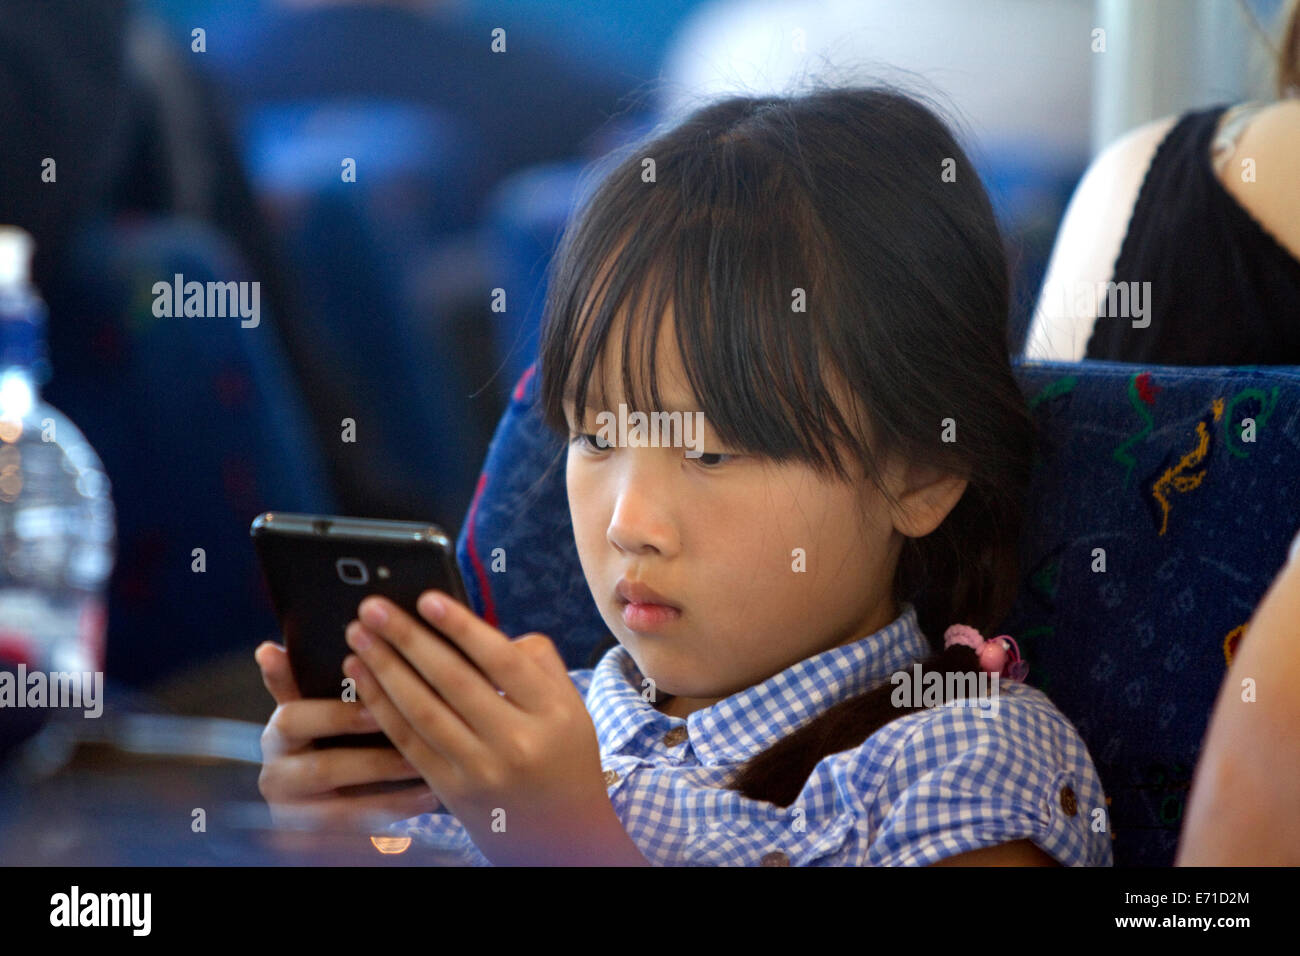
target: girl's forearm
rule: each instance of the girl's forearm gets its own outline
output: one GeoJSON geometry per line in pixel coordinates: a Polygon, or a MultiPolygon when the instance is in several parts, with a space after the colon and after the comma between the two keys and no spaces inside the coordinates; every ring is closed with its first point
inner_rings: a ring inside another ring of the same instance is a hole
{"type": "Polygon", "coordinates": [[[475,842],[493,864],[509,866],[581,866],[598,867],[649,866],[653,865],[642,855],[606,798],[602,806],[565,808],[562,825],[556,825],[561,814],[550,814],[545,823],[539,822],[527,828],[534,836],[521,840],[516,836],[520,831],[512,829],[509,837],[503,832],[475,837],[475,842]]]}
{"type": "Polygon", "coordinates": [[[633,841],[618,816],[614,813],[612,805],[608,805],[608,814],[602,813],[603,822],[592,836],[589,844],[592,848],[592,858],[587,861],[581,861],[584,865],[601,866],[647,866],[651,865],[633,841]]]}

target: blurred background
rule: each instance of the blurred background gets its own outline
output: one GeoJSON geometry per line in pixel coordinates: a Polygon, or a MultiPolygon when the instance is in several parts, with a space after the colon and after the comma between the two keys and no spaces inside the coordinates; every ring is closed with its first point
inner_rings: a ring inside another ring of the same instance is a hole
{"type": "Polygon", "coordinates": [[[269,509],[436,521],[455,539],[463,524],[488,444],[515,380],[534,358],[550,253],[580,197],[582,171],[611,149],[726,92],[789,92],[806,80],[900,83],[941,97],[994,198],[1016,272],[1010,348],[1019,351],[1062,212],[1091,157],[1120,134],[1147,120],[1211,104],[1269,97],[1282,0],[510,0],[6,0],[0,26],[0,223],[19,225],[36,239],[33,281],[47,303],[48,376],[40,396],[69,417],[101,458],[116,515],[116,558],[107,586],[105,664],[110,696],[139,708],[264,722],[272,707],[251,656],[260,641],[279,636],[247,533],[252,518],[269,509]],[[155,318],[151,285],[178,272],[188,280],[247,278],[261,282],[261,322],[252,329],[230,319],[155,318]],[[1089,34],[1099,24],[1109,32],[1106,56],[1092,53],[1089,34]],[[59,157],[57,188],[36,175],[49,156],[59,157]],[[194,549],[202,547],[207,569],[193,573],[194,549]]]}

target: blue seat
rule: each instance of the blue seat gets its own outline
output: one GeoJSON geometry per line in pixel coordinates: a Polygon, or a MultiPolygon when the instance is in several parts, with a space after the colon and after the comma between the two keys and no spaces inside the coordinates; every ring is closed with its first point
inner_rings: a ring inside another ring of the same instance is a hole
{"type": "Polygon", "coordinates": [[[142,688],[177,672],[276,635],[278,629],[249,538],[250,521],[264,509],[334,512],[336,500],[300,394],[276,332],[276,321],[262,296],[258,325],[243,328],[240,317],[154,317],[152,285],[181,273],[186,282],[255,280],[227,238],[202,223],[170,217],[125,217],[88,226],[71,251],[65,279],[47,291],[52,378],[42,390],[43,398],[69,416],[100,455],[110,480],[117,519],[117,556],[108,594],[107,678],[142,688]],[[206,570],[192,570],[194,548],[204,548],[206,570]]]}
{"type": "Polygon", "coordinates": [[[476,467],[490,434],[491,420],[481,424],[472,393],[480,384],[463,355],[477,343],[465,341],[415,294],[421,268],[440,245],[472,223],[474,211],[465,183],[473,180],[472,164],[479,150],[474,130],[426,104],[382,96],[326,98],[257,104],[241,122],[241,143],[251,182],[293,269],[306,327],[296,330],[299,337],[310,340],[321,366],[337,370],[333,388],[356,425],[355,468],[365,476],[363,486],[344,489],[344,497],[371,516],[434,521],[455,531],[472,493],[476,467]],[[356,181],[343,182],[343,157],[356,160],[356,181]]]}
{"type": "Polygon", "coordinates": [[[1013,299],[1009,318],[1008,343],[1012,354],[1023,353],[1036,302],[1064,212],[1086,167],[1086,157],[1046,154],[1029,142],[994,140],[984,143],[978,154],[978,168],[1010,250],[1013,273],[1013,299]]]}
{"type": "MultiPolygon", "coordinates": [[[[1017,603],[999,632],[1013,635],[1030,663],[1029,682],[1045,691],[1075,724],[1089,747],[1111,802],[1109,816],[1117,866],[1171,866],[1190,781],[1217,691],[1249,617],[1284,561],[1300,515],[1294,454],[1300,439],[1300,369],[1285,367],[1208,368],[1145,366],[1106,362],[1063,363],[1018,361],[1014,371],[1045,439],[1032,481],[1021,551],[1022,583],[1017,603]]],[[[535,629],[553,638],[570,668],[588,667],[610,637],[593,601],[577,558],[566,497],[563,443],[542,424],[536,405],[538,375],[530,367],[519,380],[494,438],[456,548],[475,612],[511,636],[535,629]]]]}
{"type": "MultiPolygon", "coordinates": [[[[484,258],[489,264],[493,284],[507,291],[506,311],[489,313],[497,361],[507,384],[515,382],[536,359],[551,257],[576,209],[584,205],[599,181],[592,177],[587,158],[533,164],[501,179],[487,199],[480,233],[484,258]]],[[[649,133],[656,121],[652,113],[628,113],[606,126],[595,154],[609,154],[649,133]]]]}
{"type": "Polygon", "coordinates": [[[488,203],[482,232],[495,277],[508,295],[506,311],[492,314],[494,344],[507,382],[515,382],[537,358],[538,339],[547,288],[547,269],[552,252],[582,197],[582,162],[533,165],[504,179],[493,192],[488,203]]]}

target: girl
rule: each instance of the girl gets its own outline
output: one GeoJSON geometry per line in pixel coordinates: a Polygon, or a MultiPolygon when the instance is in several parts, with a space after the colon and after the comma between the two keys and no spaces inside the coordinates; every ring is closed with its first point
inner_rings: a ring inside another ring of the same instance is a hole
{"type": "Polygon", "coordinates": [[[567,439],[567,492],[580,563],[613,641],[595,667],[568,672],[548,637],[531,633],[513,641],[437,591],[421,598],[422,623],[377,596],[364,600],[347,636],[358,657],[347,662],[369,719],[345,702],[298,700],[281,649],[264,644],[257,657],[278,707],[264,735],[263,793],[277,814],[387,812],[393,830],[447,848],[473,863],[868,865],[959,863],[1111,865],[1103,787],[1078,732],[1041,692],[1011,679],[974,698],[974,678],[1008,673],[970,625],[986,633],[1008,613],[1017,587],[1016,547],[1035,446],[1033,424],[1008,362],[1008,262],[987,196],[961,148],[927,105],[884,88],[819,90],[795,97],[734,97],[708,106],[619,159],[566,233],[552,269],[540,359],[540,402],[548,424],[567,439]],[[701,447],[614,445],[598,415],[636,409],[704,413],[701,447]],[[309,749],[315,736],[384,729],[401,753],[309,749]],[[418,777],[426,785],[402,796],[340,793],[344,785],[418,777]],[[453,640],[478,669],[429,634],[426,621],[453,640]]]}

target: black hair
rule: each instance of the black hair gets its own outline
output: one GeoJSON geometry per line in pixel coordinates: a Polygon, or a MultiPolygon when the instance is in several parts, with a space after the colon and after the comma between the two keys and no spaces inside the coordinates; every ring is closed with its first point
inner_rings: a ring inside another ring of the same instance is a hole
{"type": "MultiPolygon", "coordinates": [[[[731,96],[697,109],[677,125],[652,133],[617,156],[566,231],[551,265],[540,348],[540,403],[547,426],[568,439],[564,394],[572,388],[578,409],[584,408],[616,316],[625,308],[629,316],[622,338],[623,393],[630,409],[661,409],[654,360],[661,319],[670,305],[685,375],[714,435],[736,452],[805,462],[821,474],[850,480],[840,451],[845,448],[893,506],[878,466],[890,454],[968,479],[962,497],[929,536],[905,537],[893,582],[896,602],[910,601],[935,652],[921,664],[924,671],[979,673],[974,651],[961,645],[943,652],[941,634],[950,623],[967,623],[987,634],[1011,609],[1018,583],[1017,545],[1037,441],[1032,417],[1011,369],[1008,344],[1011,271],[989,198],[965,153],[935,110],[915,96],[877,85],[823,89],[788,95],[731,96]],[[636,328],[651,399],[643,403],[630,362],[636,328]],[[805,290],[806,312],[792,311],[792,290],[805,290]],[[943,419],[957,423],[957,441],[943,441],[943,419]]],[[[857,745],[889,721],[917,708],[894,707],[889,683],[836,706],[750,760],[729,785],[747,796],[788,806],[822,757],[857,745]]]]}

